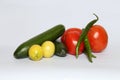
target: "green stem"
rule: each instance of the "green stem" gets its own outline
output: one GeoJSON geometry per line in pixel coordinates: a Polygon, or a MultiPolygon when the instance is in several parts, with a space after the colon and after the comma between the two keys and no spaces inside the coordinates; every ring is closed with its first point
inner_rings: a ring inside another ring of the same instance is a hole
{"type": "Polygon", "coordinates": [[[98,21],[99,17],[95,14],[92,15],[95,15],[97,19],[95,19],[90,22],[86,25],[85,29],[82,33],[77,43],[76,48],[76,58],[78,58],[79,48],[82,41],[83,41],[89,30],[92,26],[92,25],[98,21]]]}

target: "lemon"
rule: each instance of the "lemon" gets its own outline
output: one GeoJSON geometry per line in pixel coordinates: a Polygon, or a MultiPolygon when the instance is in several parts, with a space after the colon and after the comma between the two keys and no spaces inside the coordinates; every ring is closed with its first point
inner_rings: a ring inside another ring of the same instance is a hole
{"type": "Polygon", "coordinates": [[[43,53],[42,49],[40,45],[35,44],[31,46],[29,50],[29,58],[34,61],[38,61],[38,60],[42,59],[43,55],[43,53]]]}
{"type": "Polygon", "coordinates": [[[43,55],[45,58],[49,58],[53,56],[55,52],[55,46],[53,42],[51,41],[46,41],[44,42],[43,42],[42,46],[41,46],[43,51],[43,55]]]}

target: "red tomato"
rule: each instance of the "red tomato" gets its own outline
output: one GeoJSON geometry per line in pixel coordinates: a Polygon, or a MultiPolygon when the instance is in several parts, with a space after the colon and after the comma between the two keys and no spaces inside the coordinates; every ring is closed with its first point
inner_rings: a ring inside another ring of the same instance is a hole
{"type": "Polygon", "coordinates": [[[78,32],[79,34],[79,31],[81,35],[82,30],[78,28],[70,28],[66,30],[62,36],[61,39],[62,42],[65,42],[65,37],[68,35],[65,35],[71,32],[78,32]]]}
{"type": "Polygon", "coordinates": [[[99,52],[103,51],[106,47],[108,42],[108,36],[106,31],[102,26],[98,25],[93,25],[91,29],[90,29],[88,33],[88,37],[92,51],[95,52],[99,52]]]}
{"type": "MultiPolygon", "coordinates": [[[[76,45],[79,38],[82,32],[82,30],[78,28],[71,28],[67,30],[66,30],[62,37],[61,36],[61,40],[65,45],[69,54],[75,55],[76,53],[75,49],[76,51],[76,45]]],[[[84,45],[82,42],[79,49],[79,54],[81,54],[84,49],[84,45]]]]}

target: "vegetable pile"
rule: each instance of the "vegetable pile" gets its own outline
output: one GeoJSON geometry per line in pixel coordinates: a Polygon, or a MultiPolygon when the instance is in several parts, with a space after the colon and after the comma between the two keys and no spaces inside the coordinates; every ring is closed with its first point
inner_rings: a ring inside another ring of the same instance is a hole
{"type": "Polygon", "coordinates": [[[14,57],[17,59],[20,59],[28,57],[31,59],[29,60],[37,61],[43,58],[50,58],[55,55],[60,57],[64,57],[68,54],[76,56],[77,59],[79,55],[83,53],[85,53],[85,55],[87,55],[89,61],[92,62],[93,62],[92,58],[96,58],[96,56],[92,54],[95,53],[100,53],[107,47],[108,41],[108,35],[106,31],[101,25],[97,25],[95,24],[99,19],[97,15],[95,14],[94,14],[96,18],[88,23],[83,29],[72,27],[74,28],[70,28],[66,30],[65,31],[65,26],[61,24],[57,25],[50,29],[30,39],[18,46],[14,53],[14,57]],[[59,37],[61,41],[58,41],[58,39],[59,37]]]}

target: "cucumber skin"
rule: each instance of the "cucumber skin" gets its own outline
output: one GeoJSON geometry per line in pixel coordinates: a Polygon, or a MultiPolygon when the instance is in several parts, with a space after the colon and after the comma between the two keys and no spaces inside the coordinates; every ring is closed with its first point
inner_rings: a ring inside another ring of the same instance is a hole
{"type": "Polygon", "coordinates": [[[28,57],[28,51],[30,47],[34,44],[38,44],[41,45],[44,41],[51,40],[49,41],[54,41],[58,38],[64,33],[65,29],[64,25],[60,24],[58,25],[57,25],[50,29],[32,38],[26,41],[20,45],[18,47],[15,51],[14,53],[14,57],[17,59],[25,58],[28,57]]]}
{"type": "Polygon", "coordinates": [[[55,47],[55,55],[61,57],[65,57],[67,54],[67,49],[63,43],[62,42],[54,41],[55,47]]]}

